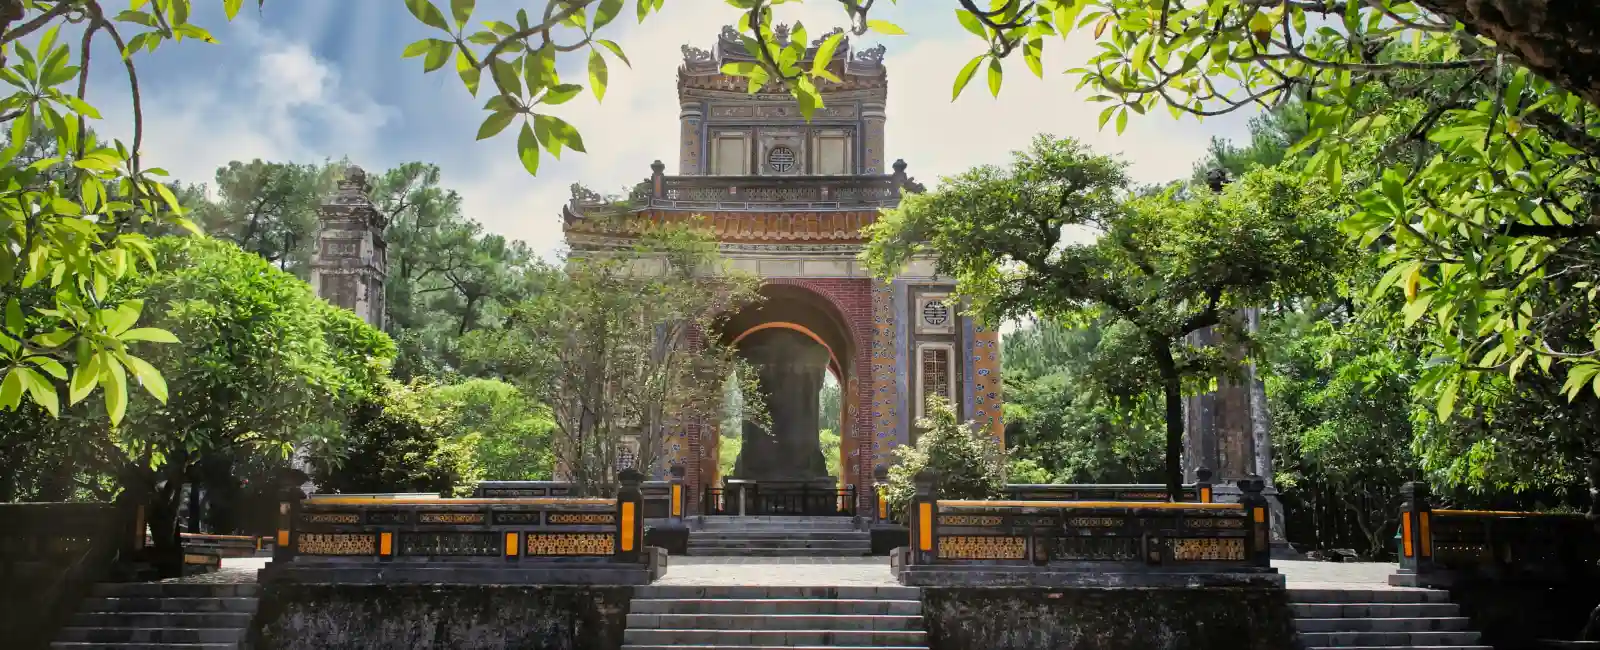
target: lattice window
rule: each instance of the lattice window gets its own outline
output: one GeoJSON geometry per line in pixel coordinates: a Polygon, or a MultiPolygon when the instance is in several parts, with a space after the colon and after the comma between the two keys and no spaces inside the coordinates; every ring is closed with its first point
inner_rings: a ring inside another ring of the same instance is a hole
{"type": "Polygon", "coordinates": [[[918,347],[918,379],[916,412],[919,418],[926,415],[926,403],[929,397],[937,395],[954,404],[954,375],[952,365],[953,349],[951,345],[940,343],[928,343],[918,347]]]}

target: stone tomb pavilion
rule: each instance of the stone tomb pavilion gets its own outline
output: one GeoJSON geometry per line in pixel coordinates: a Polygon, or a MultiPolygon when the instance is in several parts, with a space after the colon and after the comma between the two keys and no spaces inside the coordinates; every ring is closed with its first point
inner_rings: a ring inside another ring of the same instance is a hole
{"type": "MultiPolygon", "coordinates": [[[[579,187],[563,212],[565,237],[575,256],[624,245],[645,225],[705,218],[733,266],[762,277],[765,302],[730,317],[723,331],[700,333],[734,343],[757,368],[771,399],[775,436],[746,436],[733,476],[718,477],[719,432],[715,418],[700,418],[671,433],[655,476],[674,463],[684,465],[690,495],[730,478],[762,483],[832,485],[817,439],[820,427],[835,427],[840,433],[841,486],[854,485],[859,503],[868,503],[875,468],[892,462],[891,449],[914,440],[913,424],[927,395],[949,398],[963,420],[975,420],[1001,438],[999,337],[945,303],[953,284],[934,277],[931,261],[919,260],[891,283],[874,279],[856,259],[864,244],[862,231],[906,192],[922,192],[901,161],[889,162],[885,140],[887,77],[882,46],[858,50],[846,39],[827,66],[841,82],[819,82],[825,105],[807,123],[789,94],[773,86],[749,95],[746,80],[720,73],[723,63],[750,60],[733,29],[725,28],[711,51],[685,45],[678,80],[681,132],[677,174],[669,176],[659,160],[625,204],[612,204],[579,187]],[[817,396],[825,372],[834,374],[842,390],[841,423],[818,423],[817,396]]],[[[814,56],[821,37],[808,50],[814,56]]]]}

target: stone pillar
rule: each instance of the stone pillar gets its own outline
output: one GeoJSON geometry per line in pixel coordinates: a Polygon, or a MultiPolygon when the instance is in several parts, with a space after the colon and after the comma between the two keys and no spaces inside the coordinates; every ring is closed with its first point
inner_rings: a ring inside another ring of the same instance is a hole
{"type": "Polygon", "coordinates": [[[883,100],[870,100],[863,103],[861,115],[863,128],[862,137],[862,155],[857,158],[860,162],[860,174],[884,174],[886,110],[883,100]]]}
{"type": "Polygon", "coordinates": [[[386,241],[383,234],[388,221],[371,202],[369,194],[371,187],[361,167],[351,166],[346,171],[335,192],[319,209],[319,225],[310,268],[310,282],[316,294],[330,303],[354,311],[369,324],[380,329],[385,326],[386,241]]]}
{"type": "MultiPolygon", "coordinates": [[[[1257,373],[1253,362],[1244,362],[1241,376],[1219,376],[1215,392],[1187,397],[1184,404],[1186,481],[1196,481],[1195,470],[1200,467],[1215,468],[1215,498],[1217,502],[1237,502],[1241,496],[1239,482],[1253,475],[1261,477],[1263,484],[1262,494],[1267,500],[1271,515],[1270,529],[1273,552],[1280,557],[1289,551],[1284,530],[1282,505],[1272,480],[1273,472],[1270,416],[1263,383],[1257,373]]],[[[1219,334],[1210,328],[1190,334],[1189,343],[1197,347],[1223,344],[1219,334]]],[[[1233,315],[1237,323],[1253,334],[1259,327],[1259,310],[1249,309],[1233,315]]],[[[1243,363],[1243,350],[1235,347],[1227,351],[1228,359],[1243,363]]]]}
{"type": "Polygon", "coordinates": [[[732,478],[760,481],[826,481],[832,483],[819,445],[818,397],[829,360],[826,348],[801,334],[787,329],[770,329],[754,334],[740,343],[740,354],[756,366],[772,424],[770,431],[764,431],[747,421],[743,430],[743,444],[732,478]]]}
{"type": "Polygon", "coordinates": [[[704,104],[697,101],[685,101],[680,103],[680,158],[679,175],[688,176],[701,175],[707,172],[703,166],[705,157],[704,140],[702,136],[702,124],[704,116],[704,104]]]}

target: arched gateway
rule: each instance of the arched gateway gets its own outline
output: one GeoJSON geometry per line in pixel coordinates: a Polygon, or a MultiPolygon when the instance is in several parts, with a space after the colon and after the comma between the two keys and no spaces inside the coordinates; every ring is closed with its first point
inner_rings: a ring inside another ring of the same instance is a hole
{"type": "MultiPolygon", "coordinates": [[[[1002,436],[998,333],[982,328],[943,303],[952,285],[934,277],[928,261],[915,262],[903,276],[887,283],[872,279],[856,258],[863,246],[861,229],[877,220],[880,209],[896,206],[902,193],[923,191],[906,173],[904,161],[886,167],[884,134],[887,81],[881,46],[856,51],[844,41],[827,66],[841,82],[819,82],[825,105],[806,123],[791,96],[771,87],[747,95],[746,80],[721,74],[723,63],[749,60],[734,29],[725,28],[712,52],[685,45],[678,80],[681,137],[678,175],[665,175],[665,164],[654,162],[650,178],[636,187],[626,205],[610,204],[579,188],[563,211],[565,238],[575,254],[620,245],[642,225],[705,217],[734,266],[764,278],[764,303],[730,317],[719,335],[760,369],[774,421],[774,434],[747,441],[731,477],[718,477],[718,435],[713,417],[688,422],[669,444],[666,460],[652,472],[661,477],[668,465],[683,464],[691,495],[729,478],[789,485],[830,483],[817,441],[817,428],[837,426],[841,434],[840,463],[843,484],[858,486],[857,501],[867,504],[875,467],[892,463],[892,448],[913,441],[913,424],[927,395],[949,397],[963,418],[980,422],[996,436],[1002,436]],[[827,371],[837,376],[842,391],[841,423],[818,423],[816,394],[827,371]],[[618,227],[587,216],[625,212],[630,226],[618,227]]],[[[826,34],[810,45],[811,57],[826,34]]]]}

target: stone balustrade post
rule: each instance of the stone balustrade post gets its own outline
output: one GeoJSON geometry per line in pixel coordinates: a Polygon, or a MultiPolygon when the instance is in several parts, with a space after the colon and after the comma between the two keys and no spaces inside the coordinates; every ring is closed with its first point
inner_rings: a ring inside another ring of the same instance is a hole
{"type": "Polygon", "coordinates": [[[888,468],[884,466],[877,466],[874,471],[873,493],[874,497],[873,524],[878,525],[887,523],[889,518],[887,497],[888,487],[888,468]]]}
{"type": "Polygon", "coordinates": [[[1402,484],[1401,491],[1402,496],[1400,529],[1401,539],[1399,554],[1399,573],[1417,575],[1425,574],[1433,569],[1433,559],[1432,555],[1430,490],[1427,483],[1414,481],[1402,484]]]}
{"type": "Polygon", "coordinates": [[[1213,503],[1213,478],[1214,474],[1211,469],[1204,467],[1200,467],[1196,469],[1196,498],[1199,503],[1213,503]]]}
{"type": "Polygon", "coordinates": [[[938,557],[938,544],[937,529],[938,511],[937,488],[939,476],[937,471],[925,468],[917,473],[914,479],[916,491],[910,508],[911,512],[912,564],[932,565],[938,557]]]}
{"type": "Polygon", "coordinates": [[[1270,505],[1263,493],[1265,481],[1257,475],[1252,474],[1236,481],[1241,493],[1239,502],[1245,510],[1247,523],[1245,543],[1246,560],[1250,565],[1260,567],[1270,567],[1270,505]]]}
{"type": "Polygon", "coordinates": [[[674,526],[682,526],[687,507],[685,482],[686,468],[680,464],[675,464],[669,467],[669,519],[674,526]]]}
{"type": "Polygon", "coordinates": [[[300,488],[307,480],[305,472],[292,468],[279,477],[279,491],[280,497],[277,510],[277,532],[274,540],[273,561],[293,561],[298,543],[298,524],[302,502],[307,496],[300,488]]]}
{"type": "Polygon", "coordinates": [[[619,562],[630,563],[643,562],[645,555],[640,551],[643,544],[644,531],[642,507],[643,497],[640,487],[643,480],[642,474],[632,467],[619,471],[618,478],[620,486],[617,495],[617,513],[618,531],[615,556],[619,562]]]}

